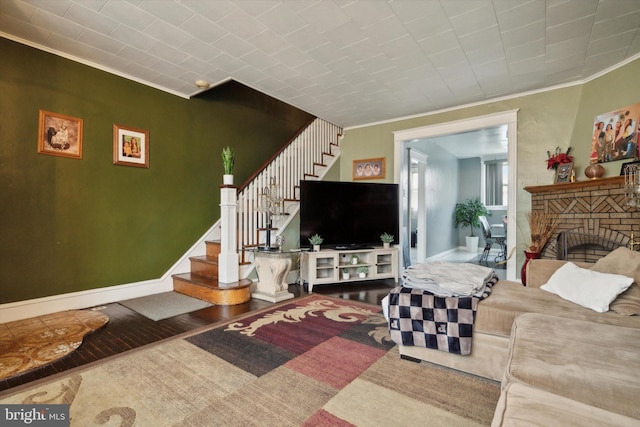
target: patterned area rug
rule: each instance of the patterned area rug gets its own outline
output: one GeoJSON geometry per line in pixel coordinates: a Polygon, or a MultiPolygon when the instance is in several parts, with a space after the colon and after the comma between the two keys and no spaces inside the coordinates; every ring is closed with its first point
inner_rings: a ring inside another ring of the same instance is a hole
{"type": "Polygon", "coordinates": [[[81,426],[104,425],[203,426],[380,426],[451,425],[462,426],[489,425],[499,396],[498,383],[426,363],[415,363],[401,359],[394,344],[389,340],[387,326],[377,306],[314,295],[284,303],[236,321],[196,333],[175,338],[60,376],[0,398],[0,403],[70,403],[71,424],[81,426]]]}
{"type": "Polygon", "coordinates": [[[9,377],[48,364],[69,354],[79,347],[83,340],[84,336],[98,329],[107,324],[109,320],[108,316],[98,311],[86,310],[70,310],[13,322],[0,324],[0,379],[9,377]]]}

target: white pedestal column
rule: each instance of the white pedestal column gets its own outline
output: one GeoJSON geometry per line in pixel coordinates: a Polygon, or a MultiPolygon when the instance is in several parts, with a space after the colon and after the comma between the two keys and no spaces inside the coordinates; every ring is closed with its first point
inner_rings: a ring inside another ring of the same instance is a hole
{"type": "Polygon", "coordinates": [[[257,290],[252,295],[253,298],[259,299],[275,303],[294,298],[294,294],[288,292],[288,285],[286,282],[286,278],[291,268],[292,262],[291,253],[281,252],[263,252],[257,251],[255,254],[255,264],[258,276],[257,290]]]}
{"type": "Polygon", "coordinates": [[[221,203],[221,250],[218,260],[218,279],[220,283],[231,283],[239,281],[239,258],[236,250],[237,242],[237,217],[236,213],[237,209],[237,188],[234,186],[222,185],[220,195],[221,203]]]}

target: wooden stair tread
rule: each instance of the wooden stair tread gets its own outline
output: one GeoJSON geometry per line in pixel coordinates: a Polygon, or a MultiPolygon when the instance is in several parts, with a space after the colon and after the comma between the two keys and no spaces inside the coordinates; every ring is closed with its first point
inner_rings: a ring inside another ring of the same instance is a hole
{"type": "Polygon", "coordinates": [[[189,258],[191,261],[195,261],[214,265],[218,265],[218,260],[217,256],[213,257],[213,256],[202,255],[200,256],[193,256],[189,258]]]}
{"type": "Polygon", "coordinates": [[[220,283],[215,279],[208,278],[197,274],[185,273],[172,275],[174,291],[218,305],[234,305],[246,302],[251,299],[251,287],[252,281],[248,279],[242,279],[237,282],[229,283],[220,283]]]}
{"type": "Polygon", "coordinates": [[[250,286],[252,283],[252,281],[248,279],[242,279],[237,282],[229,283],[220,283],[216,280],[212,280],[197,274],[193,274],[189,272],[190,273],[183,273],[172,275],[172,277],[214,290],[226,290],[244,288],[250,286]]]}

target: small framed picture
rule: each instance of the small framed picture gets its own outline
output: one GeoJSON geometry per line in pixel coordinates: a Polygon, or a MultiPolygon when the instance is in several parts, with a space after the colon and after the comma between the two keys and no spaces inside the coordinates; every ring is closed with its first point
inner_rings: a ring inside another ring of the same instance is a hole
{"type": "Polygon", "coordinates": [[[39,115],[38,148],[38,153],[81,159],[82,155],[83,119],[56,113],[40,110],[39,115]]]}
{"type": "Polygon", "coordinates": [[[566,183],[570,182],[571,174],[573,167],[573,162],[565,163],[558,165],[555,179],[555,183],[566,183]]]}
{"type": "Polygon", "coordinates": [[[149,131],[115,124],[113,126],[113,164],[120,165],[144,168],[149,168],[149,131]]]}
{"type": "Polygon", "coordinates": [[[627,169],[631,166],[640,166],[640,161],[633,161],[631,162],[627,162],[622,164],[621,168],[620,175],[621,176],[625,175],[627,169]]]}
{"type": "Polygon", "coordinates": [[[352,169],[353,180],[360,180],[381,179],[385,178],[386,169],[385,162],[386,158],[383,157],[379,158],[353,160],[353,171],[352,169]]]}

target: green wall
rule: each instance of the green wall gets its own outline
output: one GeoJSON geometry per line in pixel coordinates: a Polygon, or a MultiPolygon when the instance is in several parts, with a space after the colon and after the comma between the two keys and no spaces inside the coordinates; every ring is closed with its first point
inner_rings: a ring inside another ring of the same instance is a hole
{"type": "MultiPolygon", "coordinates": [[[[589,165],[589,155],[593,122],[596,115],[635,103],[640,102],[640,86],[637,82],[640,74],[640,60],[636,60],[612,72],[584,84],[542,92],[450,111],[345,130],[341,148],[342,156],[341,180],[351,181],[350,165],[353,159],[386,156],[387,181],[392,183],[394,174],[393,132],[403,130],[518,109],[517,182],[517,226],[510,228],[517,230],[518,247],[523,249],[529,231],[525,215],[531,208],[530,194],[523,189],[527,186],[544,185],[553,183],[553,172],[546,169],[547,150],[553,151],[559,145],[564,151],[569,146],[573,147],[578,180],[586,179],[583,169],[589,165]]],[[[622,160],[605,164],[606,176],[618,176],[622,160]]]]}
{"type": "Polygon", "coordinates": [[[230,144],[237,152],[234,174],[237,184],[241,184],[278,149],[312,118],[309,114],[232,81],[188,100],[4,39],[0,39],[0,235],[0,303],[4,303],[158,278],[168,270],[219,217],[219,186],[222,182],[221,148],[230,144]],[[84,119],[83,159],[74,159],[37,153],[38,114],[41,109],[84,119]],[[112,165],[113,123],[149,130],[150,169],[112,165]]]}

